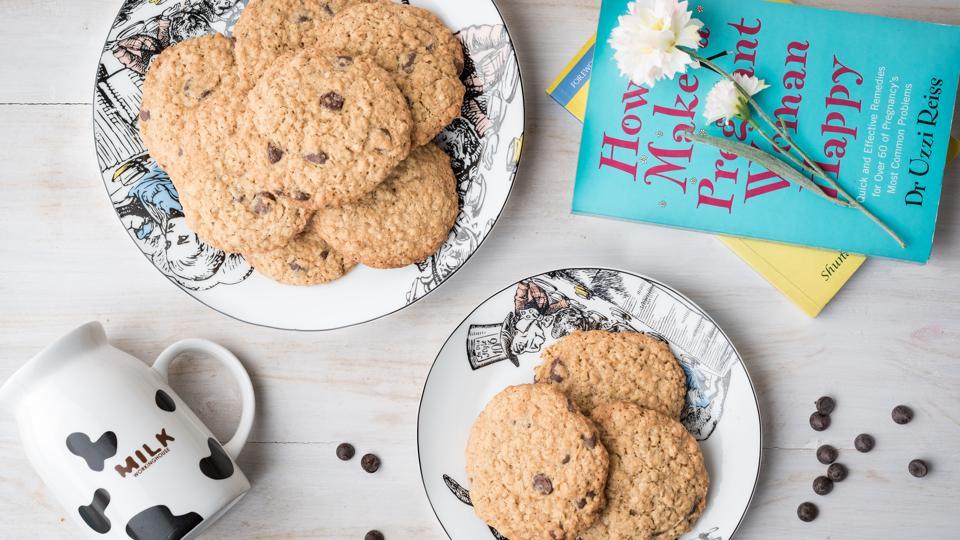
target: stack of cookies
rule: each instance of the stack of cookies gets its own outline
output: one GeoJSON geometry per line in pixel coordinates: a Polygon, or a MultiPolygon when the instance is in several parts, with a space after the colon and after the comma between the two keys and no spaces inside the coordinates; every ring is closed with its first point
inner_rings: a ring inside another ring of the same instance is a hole
{"type": "Polygon", "coordinates": [[[428,258],[445,242],[459,211],[459,199],[449,158],[431,141],[459,114],[465,91],[459,77],[464,65],[462,45],[437,17],[425,9],[379,0],[251,0],[234,28],[235,38],[214,34],[184,41],[165,50],[152,62],[145,81],[140,118],[141,135],[152,156],[174,181],[189,225],[205,242],[224,251],[243,254],[257,271],[286,284],[311,285],[337,280],[358,263],[377,268],[399,268],[428,258]]]}
{"type": "Polygon", "coordinates": [[[542,353],[543,362],[536,370],[533,384],[510,387],[494,397],[475,421],[470,434],[466,456],[471,499],[477,515],[504,536],[516,540],[674,539],[691,529],[705,509],[709,478],[699,445],[678,420],[687,393],[683,370],[665,342],[642,333],[576,332],[558,341],[542,353]]]}

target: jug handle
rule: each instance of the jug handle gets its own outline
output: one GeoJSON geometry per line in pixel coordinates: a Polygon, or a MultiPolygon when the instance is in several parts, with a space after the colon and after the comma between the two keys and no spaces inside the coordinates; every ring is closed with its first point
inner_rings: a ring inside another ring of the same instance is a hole
{"type": "Polygon", "coordinates": [[[169,378],[169,370],[175,359],[183,353],[205,353],[220,361],[230,372],[236,380],[240,391],[242,408],[238,427],[230,440],[223,444],[224,449],[235,461],[240,453],[248,438],[252,428],[255,411],[255,399],[253,386],[249,375],[237,357],[227,349],[215,343],[200,339],[187,339],[174,343],[161,353],[153,365],[153,369],[157,371],[166,382],[169,378]]]}

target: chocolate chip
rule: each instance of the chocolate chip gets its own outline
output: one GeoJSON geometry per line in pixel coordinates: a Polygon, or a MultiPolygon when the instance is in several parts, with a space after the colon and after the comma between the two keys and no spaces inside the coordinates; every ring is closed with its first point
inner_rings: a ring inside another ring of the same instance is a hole
{"type": "Polygon", "coordinates": [[[302,272],[306,269],[305,268],[301,266],[298,262],[294,261],[289,263],[289,267],[291,271],[298,272],[302,272]]]}
{"type": "Polygon", "coordinates": [[[823,431],[829,428],[831,421],[829,416],[818,412],[814,412],[810,417],[809,422],[811,427],[816,431],[823,431]]]}
{"type": "Polygon", "coordinates": [[[596,445],[596,435],[590,435],[589,437],[582,435],[582,439],[587,448],[593,450],[596,445]]]}
{"type": "Polygon", "coordinates": [[[278,162],[282,159],[284,153],[280,148],[276,146],[271,143],[268,143],[267,148],[267,156],[270,163],[274,164],[278,162]]]}
{"type": "Polygon", "coordinates": [[[355,455],[355,450],[354,446],[349,443],[341,443],[336,449],[336,454],[339,459],[343,461],[348,461],[352,459],[355,455]]]}
{"type": "Polygon", "coordinates": [[[869,452],[874,449],[876,442],[873,436],[866,434],[860,434],[855,438],[854,445],[856,449],[860,452],[865,453],[869,452]]]}
{"type": "Polygon", "coordinates": [[[380,128],[380,132],[386,136],[389,140],[392,140],[392,135],[390,131],[388,129],[384,128],[380,128]]]}
{"type": "Polygon", "coordinates": [[[329,4],[324,4],[324,8],[327,13],[331,17],[335,15],[335,13],[329,4]]]}
{"type": "Polygon", "coordinates": [[[820,398],[815,402],[817,411],[822,414],[827,415],[831,414],[834,410],[836,405],[835,401],[832,397],[824,396],[820,398]]]}
{"type": "Polygon", "coordinates": [[[320,258],[326,260],[329,255],[329,251],[325,250],[324,250],[319,253],[320,258]]]}
{"type": "Polygon", "coordinates": [[[561,462],[562,464],[566,464],[570,462],[571,456],[568,454],[567,453],[561,462]]]}
{"type": "Polygon", "coordinates": [[[276,197],[272,193],[264,191],[256,194],[254,198],[254,204],[253,211],[259,215],[263,215],[269,212],[272,208],[272,202],[276,201],[276,197]]]}
{"type": "Polygon", "coordinates": [[[232,194],[231,198],[234,203],[241,204],[246,200],[246,195],[241,193],[242,194],[232,194]]]}
{"type": "Polygon", "coordinates": [[[587,497],[592,499],[596,497],[596,493],[592,490],[589,490],[586,494],[587,497]]]}
{"type": "Polygon", "coordinates": [[[818,476],[813,482],[813,490],[816,494],[821,495],[825,495],[829,494],[832,490],[834,485],[833,481],[829,478],[825,476],[818,476]]]}
{"type": "Polygon", "coordinates": [[[901,425],[906,424],[913,420],[914,415],[913,411],[910,407],[903,405],[897,405],[892,411],[891,415],[894,422],[901,425]]]}
{"type": "Polygon", "coordinates": [[[416,51],[409,53],[406,63],[402,65],[402,68],[405,73],[409,74],[413,73],[414,69],[414,65],[417,57],[416,51]]]}
{"type": "Polygon", "coordinates": [[[213,90],[205,90],[200,94],[199,99],[202,100],[208,97],[212,94],[213,90]]]}
{"type": "Polygon", "coordinates": [[[353,64],[353,56],[342,55],[337,57],[336,62],[338,67],[343,68],[353,64]]]}
{"type": "Polygon", "coordinates": [[[585,498],[579,499],[576,503],[578,509],[583,509],[586,505],[587,502],[585,498]]]}
{"type": "Polygon", "coordinates": [[[846,479],[848,475],[848,471],[846,467],[839,463],[833,463],[828,467],[827,472],[827,477],[834,482],[840,482],[846,479]]]}
{"type": "Polygon", "coordinates": [[[301,15],[297,17],[296,22],[297,24],[301,24],[312,20],[309,16],[303,15],[301,15]]]}
{"type": "Polygon", "coordinates": [[[323,107],[333,110],[338,111],[342,110],[344,103],[344,97],[337,93],[332,91],[321,96],[320,103],[323,107]]]}
{"type": "Polygon", "coordinates": [[[371,530],[365,534],[364,540],[385,540],[385,537],[383,533],[377,530],[371,530]]]}
{"type": "Polygon", "coordinates": [[[821,445],[817,450],[817,458],[819,462],[827,466],[837,460],[838,455],[838,451],[833,446],[829,445],[821,445]]]}
{"type": "Polygon", "coordinates": [[[310,200],[311,195],[301,191],[295,191],[292,196],[293,199],[297,201],[301,201],[301,202],[310,200]]]}
{"type": "Polygon", "coordinates": [[[139,114],[140,119],[144,121],[146,121],[150,120],[151,115],[148,109],[142,109],[139,114]]]}
{"type": "Polygon", "coordinates": [[[577,412],[577,408],[572,399],[568,397],[567,400],[567,408],[569,412],[577,412]]]}
{"type": "Polygon", "coordinates": [[[800,504],[797,510],[798,518],[802,521],[807,522],[811,522],[818,517],[818,507],[814,504],[809,502],[805,502],[800,504]]]}
{"type": "Polygon", "coordinates": [[[553,485],[550,479],[542,473],[537,473],[533,478],[533,486],[535,490],[544,495],[550,495],[553,491],[553,485]]]}
{"type": "Polygon", "coordinates": [[[329,157],[325,152],[319,151],[321,152],[317,152],[305,155],[304,159],[311,163],[318,165],[323,165],[328,161],[329,157]]]}
{"type": "Polygon", "coordinates": [[[373,454],[368,453],[364,455],[361,459],[361,466],[363,470],[369,473],[373,473],[377,472],[381,465],[381,461],[379,457],[373,454]]]}
{"type": "Polygon", "coordinates": [[[928,466],[926,462],[920,459],[914,459],[909,463],[908,468],[909,473],[913,476],[919,478],[925,477],[928,473],[928,466]]]}
{"type": "Polygon", "coordinates": [[[560,374],[556,372],[558,367],[562,368],[565,367],[563,363],[560,359],[555,359],[551,364],[549,372],[549,380],[558,383],[562,383],[564,379],[560,374]]]}

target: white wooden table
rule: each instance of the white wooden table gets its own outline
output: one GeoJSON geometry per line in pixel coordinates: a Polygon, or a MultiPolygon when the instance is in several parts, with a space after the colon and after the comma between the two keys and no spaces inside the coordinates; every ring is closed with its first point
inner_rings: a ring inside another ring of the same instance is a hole
{"type": "MultiPolygon", "coordinates": [[[[717,319],[741,350],[757,388],[763,416],[765,455],[758,492],[739,536],[745,539],[796,538],[957,538],[960,534],[960,192],[960,165],[949,168],[933,260],[925,267],[873,259],[818,320],[807,318],[717,240],[706,235],[569,215],[579,134],[579,124],[546,97],[543,90],[594,29],[598,0],[502,0],[501,6],[519,51],[529,112],[524,160],[514,193],[492,236],[464,269],[424,301],[384,320],[332,333],[290,333],[252,327],[217,314],[177,290],[140,255],[117,222],[102,188],[93,151],[90,102],[97,57],[120,0],[0,0],[0,378],[5,378],[48,342],[84,320],[101,319],[116,345],[148,361],[176,339],[194,335],[216,340],[235,351],[251,371],[259,397],[257,425],[239,463],[255,485],[251,494],[208,533],[211,538],[358,538],[375,526],[392,539],[444,537],[421,488],[416,449],[416,419],[422,383],[441,344],[459,321],[487,295],[525,276],[568,265],[610,265],[654,276],[684,291],[717,319]],[[811,480],[822,470],[812,452],[823,440],[835,443],[852,475],[825,499],[811,493],[811,480]],[[372,476],[334,458],[334,447],[345,440],[384,459],[382,471],[372,476]],[[839,403],[833,427],[821,436],[806,425],[814,398],[833,394],[839,403]],[[900,401],[914,406],[918,417],[907,429],[892,424],[889,410],[900,401]],[[810,525],[796,520],[796,506],[805,500],[817,500],[822,516],[810,525]],[[867,456],[852,451],[853,436],[864,431],[877,435],[878,448],[867,456]],[[921,481],[907,476],[906,465],[915,456],[929,459],[933,473],[921,481]]],[[[65,538],[78,533],[29,467],[12,421],[0,419],[0,538],[65,538]]],[[[238,414],[232,382],[210,360],[180,363],[173,384],[220,436],[231,433],[238,414]]],[[[960,0],[802,0],[806,4],[960,24],[960,0]]]]}

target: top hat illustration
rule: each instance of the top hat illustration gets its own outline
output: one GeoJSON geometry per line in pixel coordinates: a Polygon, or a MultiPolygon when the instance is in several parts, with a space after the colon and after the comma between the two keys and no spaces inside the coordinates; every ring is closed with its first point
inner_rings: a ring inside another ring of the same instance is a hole
{"type": "Polygon", "coordinates": [[[516,330],[514,314],[510,313],[502,323],[497,324],[471,325],[468,330],[467,341],[467,354],[471,367],[475,370],[506,360],[511,362],[519,368],[519,359],[511,350],[513,340],[516,330]]]}

